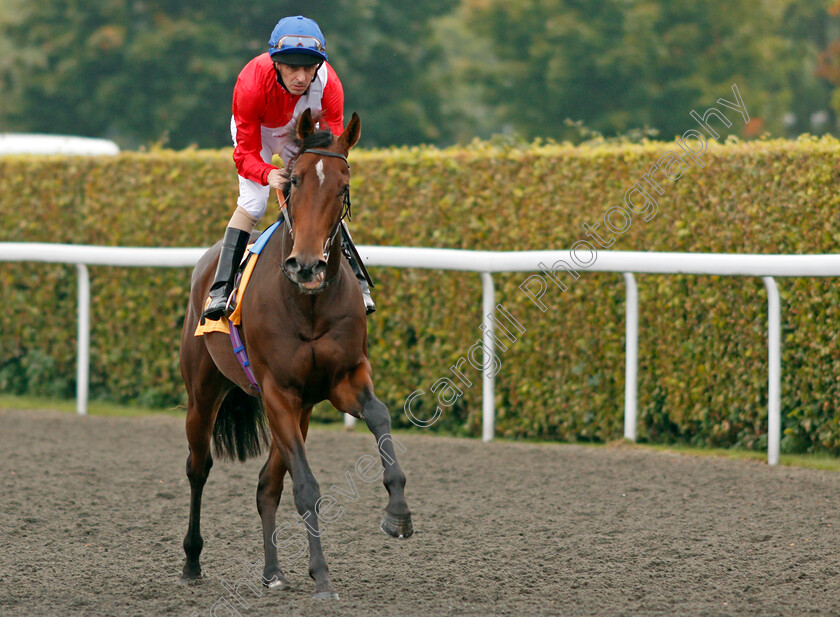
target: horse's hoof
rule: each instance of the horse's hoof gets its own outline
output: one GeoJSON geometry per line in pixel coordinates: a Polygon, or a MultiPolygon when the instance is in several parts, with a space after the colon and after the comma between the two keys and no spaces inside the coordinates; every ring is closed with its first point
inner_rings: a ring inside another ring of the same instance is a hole
{"type": "Polygon", "coordinates": [[[203,578],[200,573],[197,575],[189,575],[183,574],[179,577],[178,582],[178,586],[187,586],[200,584],[202,582],[203,578]]]}
{"type": "Polygon", "coordinates": [[[271,590],[283,590],[291,588],[291,583],[286,579],[284,577],[275,575],[275,577],[268,583],[264,585],[271,590]]]}
{"type": "Polygon", "coordinates": [[[339,600],[339,594],[333,590],[323,591],[313,593],[313,598],[317,600],[339,600]]]}
{"type": "Polygon", "coordinates": [[[198,583],[202,578],[200,563],[197,560],[193,561],[187,560],[184,565],[181,576],[179,580],[179,585],[188,585],[198,583]]]}
{"type": "Polygon", "coordinates": [[[384,516],[380,525],[380,529],[389,536],[397,538],[409,538],[413,533],[413,527],[410,514],[400,515],[395,515],[385,512],[384,516]]]}

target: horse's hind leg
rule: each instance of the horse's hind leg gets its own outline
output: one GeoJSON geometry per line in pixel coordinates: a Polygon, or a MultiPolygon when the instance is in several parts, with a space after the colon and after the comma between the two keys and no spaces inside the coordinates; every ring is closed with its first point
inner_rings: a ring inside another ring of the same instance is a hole
{"type": "Polygon", "coordinates": [[[277,554],[277,546],[275,536],[276,512],[283,488],[285,476],[287,469],[277,448],[272,445],[269,457],[260,473],[256,498],[258,511],[261,518],[263,533],[265,557],[265,565],[263,575],[263,584],[272,589],[289,587],[290,583],[279,566],[277,554]]]}
{"type": "Polygon", "coordinates": [[[203,541],[200,531],[200,515],[202,492],[213,463],[210,447],[214,415],[211,407],[201,409],[190,396],[186,424],[186,432],[189,445],[189,452],[186,463],[186,473],[189,479],[191,489],[190,510],[188,530],[183,542],[186,558],[181,581],[201,578],[201,570],[199,557],[203,547],[203,541]]]}

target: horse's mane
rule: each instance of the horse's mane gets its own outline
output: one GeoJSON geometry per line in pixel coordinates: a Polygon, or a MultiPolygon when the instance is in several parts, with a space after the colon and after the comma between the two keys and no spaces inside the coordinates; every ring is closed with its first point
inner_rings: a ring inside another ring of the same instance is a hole
{"type": "MultiPolygon", "coordinates": [[[[317,148],[323,148],[327,147],[333,143],[333,133],[329,130],[317,130],[302,140],[295,138],[294,143],[297,147],[296,153],[290,161],[289,165],[290,171],[300,153],[308,149],[317,148]]],[[[283,184],[282,191],[285,198],[288,201],[291,187],[290,181],[288,180],[283,184]]]]}

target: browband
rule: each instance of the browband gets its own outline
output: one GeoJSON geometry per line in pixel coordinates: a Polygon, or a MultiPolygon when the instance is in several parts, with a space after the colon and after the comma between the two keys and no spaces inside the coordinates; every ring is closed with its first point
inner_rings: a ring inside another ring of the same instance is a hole
{"type": "Polygon", "coordinates": [[[350,165],[345,156],[341,154],[318,149],[308,149],[300,152],[298,155],[299,156],[306,153],[310,153],[323,156],[328,156],[342,159],[350,168],[350,165]]]}

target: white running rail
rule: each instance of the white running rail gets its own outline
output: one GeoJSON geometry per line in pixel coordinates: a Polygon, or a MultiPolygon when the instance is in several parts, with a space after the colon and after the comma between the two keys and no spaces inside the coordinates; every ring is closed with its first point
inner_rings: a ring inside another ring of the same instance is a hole
{"type": "MultiPolygon", "coordinates": [[[[840,255],[757,255],[599,251],[594,264],[581,270],[621,273],[627,286],[625,416],[624,436],[635,441],[637,418],[636,405],[638,322],[638,302],[634,273],[739,276],[762,277],[768,296],[768,464],[778,465],[781,433],[781,323],[779,294],[774,277],[813,277],[840,276],[840,255]]],[[[79,274],[78,281],[77,412],[86,414],[88,393],[90,295],[87,265],[117,266],[192,267],[198,260],[206,248],[153,248],[103,247],[40,243],[0,243],[0,261],[21,261],[75,264],[79,274]]],[[[469,271],[481,274],[484,341],[489,355],[494,352],[493,323],[491,318],[496,304],[492,274],[502,272],[538,272],[540,263],[551,264],[561,259],[573,264],[569,251],[534,251],[500,252],[394,247],[358,246],[367,266],[469,271]]],[[[494,377],[483,373],[483,440],[488,441],[494,437],[494,377]]]]}

